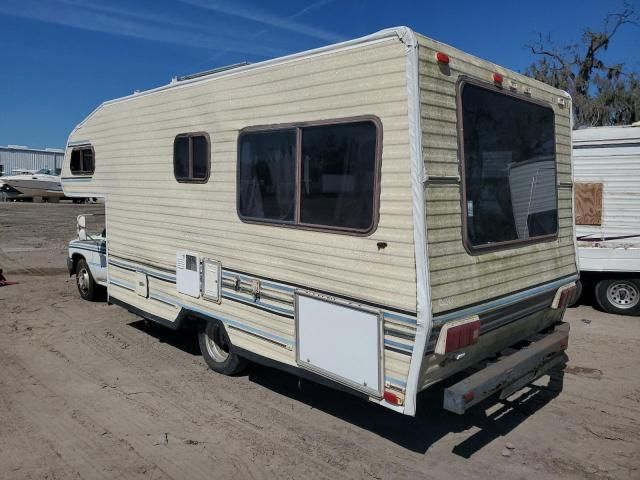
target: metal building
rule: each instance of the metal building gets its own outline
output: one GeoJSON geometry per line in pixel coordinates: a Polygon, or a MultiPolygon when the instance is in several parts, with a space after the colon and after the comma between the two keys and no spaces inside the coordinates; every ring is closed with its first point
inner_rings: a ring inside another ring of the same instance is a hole
{"type": "Polygon", "coordinates": [[[11,175],[16,169],[37,170],[45,168],[50,170],[54,174],[59,173],[63,160],[64,154],[64,150],[50,148],[38,149],[17,145],[9,145],[7,146],[0,146],[0,176],[5,175],[11,175]]]}

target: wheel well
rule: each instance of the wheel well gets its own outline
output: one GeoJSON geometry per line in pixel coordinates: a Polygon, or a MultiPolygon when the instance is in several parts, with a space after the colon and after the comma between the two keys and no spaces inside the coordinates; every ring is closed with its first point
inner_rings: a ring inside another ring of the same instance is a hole
{"type": "Polygon", "coordinates": [[[78,253],[74,253],[71,258],[72,258],[72,269],[70,273],[70,277],[76,271],[77,265],[80,259],[84,259],[84,257],[83,255],[78,253]]]}
{"type": "Polygon", "coordinates": [[[594,284],[601,280],[616,279],[640,279],[640,272],[604,272],[582,271],[580,274],[580,279],[583,283],[594,284]]]}

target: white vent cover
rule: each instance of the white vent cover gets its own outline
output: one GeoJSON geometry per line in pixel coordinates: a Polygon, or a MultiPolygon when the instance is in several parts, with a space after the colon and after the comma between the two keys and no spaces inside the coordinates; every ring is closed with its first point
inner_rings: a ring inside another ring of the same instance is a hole
{"type": "Polygon", "coordinates": [[[184,251],[178,251],[176,254],[176,287],[178,292],[197,298],[200,296],[200,262],[197,254],[184,251]]]}

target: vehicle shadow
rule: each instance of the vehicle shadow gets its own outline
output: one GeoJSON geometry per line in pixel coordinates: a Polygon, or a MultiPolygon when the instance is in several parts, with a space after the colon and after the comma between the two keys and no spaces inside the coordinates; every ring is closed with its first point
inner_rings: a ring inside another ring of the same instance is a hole
{"type": "Polygon", "coordinates": [[[162,343],[165,343],[194,356],[200,356],[201,354],[196,334],[197,330],[193,327],[187,327],[176,330],[172,330],[145,319],[140,319],[127,324],[130,326],[155,338],[162,343]]]}
{"type": "MultiPolygon", "coordinates": [[[[533,384],[503,401],[491,397],[470,409],[464,416],[451,413],[442,408],[443,391],[448,386],[460,380],[461,376],[455,376],[418,394],[416,417],[402,415],[353,395],[305,380],[286,372],[257,364],[251,363],[244,373],[250,381],[279,394],[303,403],[365,430],[369,431],[414,452],[426,453],[431,446],[449,434],[470,431],[469,436],[452,448],[453,453],[464,458],[469,458],[493,441],[507,434],[548,403],[562,391],[564,372],[554,372],[547,385],[533,384]]],[[[195,356],[200,355],[195,329],[174,331],[145,320],[137,320],[128,325],[156,338],[160,341],[195,356]]]]}
{"type": "Polygon", "coordinates": [[[428,389],[418,395],[416,417],[402,415],[344,392],[339,391],[312,382],[301,380],[290,374],[259,365],[252,364],[247,373],[251,381],[278,393],[297,400],[380,436],[414,452],[426,453],[432,445],[448,434],[464,432],[471,429],[475,431],[453,448],[452,453],[468,459],[491,442],[507,434],[556,397],[562,389],[563,373],[555,373],[548,385],[531,385],[508,399],[501,401],[494,397],[488,399],[473,407],[464,415],[458,415],[442,409],[443,390],[460,379],[459,375],[428,389]]]}

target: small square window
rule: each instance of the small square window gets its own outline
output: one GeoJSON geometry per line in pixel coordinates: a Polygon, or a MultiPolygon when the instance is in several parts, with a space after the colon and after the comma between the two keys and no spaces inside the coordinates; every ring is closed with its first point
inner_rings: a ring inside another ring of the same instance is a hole
{"type": "Polygon", "coordinates": [[[89,175],[93,174],[95,169],[94,158],[94,152],[92,147],[83,147],[72,150],[70,164],[70,170],[73,175],[89,175]]]}
{"type": "Polygon", "coordinates": [[[210,145],[208,135],[203,133],[195,133],[191,134],[182,134],[177,136],[174,141],[174,173],[175,177],[178,182],[184,182],[205,183],[208,179],[210,171],[210,145]]]}

